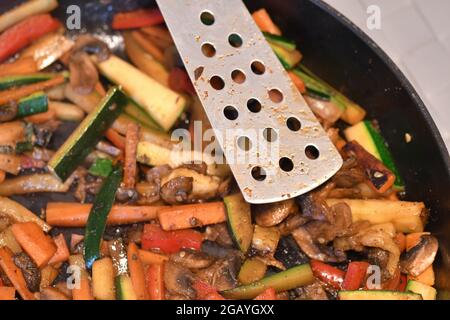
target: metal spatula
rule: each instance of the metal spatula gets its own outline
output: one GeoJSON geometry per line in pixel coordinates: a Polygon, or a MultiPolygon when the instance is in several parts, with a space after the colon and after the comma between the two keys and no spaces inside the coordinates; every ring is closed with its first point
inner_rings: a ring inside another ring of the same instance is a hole
{"type": "Polygon", "coordinates": [[[303,194],[322,184],[338,171],[342,164],[342,158],[294,85],[241,0],[157,0],[158,4],[211,124],[222,149],[246,201],[253,203],[266,203],[284,200],[303,194]]]}

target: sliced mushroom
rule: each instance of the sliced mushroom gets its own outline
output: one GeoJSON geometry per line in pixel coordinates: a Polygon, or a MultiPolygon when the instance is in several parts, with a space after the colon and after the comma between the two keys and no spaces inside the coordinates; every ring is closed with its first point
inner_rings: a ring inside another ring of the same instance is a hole
{"type": "Polygon", "coordinates": [[[23,252],[13,255],[13,260],[16,266],[21,270],[26,282],[28,288],[31,292],[35,292],[39,291],[39,289],[41,278],[41,274],[39,269],[30,256],[23,252]]]}
{"type": "Polygon", "coordinates": [[[401,256],[401,262],[400,264],[402,272],[417,277],[430,266],[431,266],[434,261],[438,248],[438,240],[434,236],[430,235],[423,235],[420,242],[417,245],[406,252],[401,256]]]}
{"type": "Polygon", "coordinates": [[[91,93],[99,80],[98,72],[94,64],[87,53],[81,51],[72,53],[69,61],[70,79],[70,84],[75,91],[76,92],[82,95],[86,95],[91,93]]]}
{"type": "Polygon", "coordinates": [[[160,186],[158,183],[154,182],[142,182],[136,184],[136,190],[139,196],[138,201],[139,204],[144,205],[152,204],[160,200],[160,186]]]}
{"type": "Polygon", "coordinates": [[[83,51],[89,54],[94,54],[96,57],[98,62],[104,61],[108,59],[110,55],[110,51],[107,44],[99,39],[87,34],[85,34],[78,37],[73,48],[72,47],[72,52],[76,52],[83,51]]]}
{"type": "Polygon", "coordinates": [[[268,204],[260,205],[256,205],[252,207],[255,216],[255,220],[258,225],[264,227],[269,227],[277,225],[286,219],[289,215],[294,214],[298,212],[298,208],[293,198],[289,200],[268,204]]]}
{"type": "Polygon", "coordinates": [[[193,189],[193,177],[188,177],[180,176],[167,181],[166,183],[162,185],[160,193],[161,199],[170,204],[178,204],[187,202],[188,198],[191,193],[193,189]]]}
{"type": "Polygon", "coordinates": [[[295,291],[298,295],[297,300],[329,300],[328,296],[325,290],[322,286],[318,281],[317,281],[312,284],[302,287],[295,289],[295,291]]]}
{"type": "Polygon", "coordinates": [[[300,214],[296,214],[294,215],[289,217],[278,226],[279,231],[282,236],[286,236],[288,235],[294,230],[303,225],[309,221],[308,218],[307,218],[300,214]]]}
{"type": "Polygon", "coordinates": [[[193,269],[199,269],[209,267],[213,262],[214,264],[215,259],[206,253],[200,251],[190,250],[181,250],[180,252],[170,255],[170,260],[186,268],[193,269]]]}
{"type": "Polygon", "coordinates": [[[360,183],[366,181],[365,173],[358,165],[357,160],[353,157],[349,157],[351,158],[346,159],[341,169],[333,176],[332,181],[337,188],[349,188],[356,187],[360,183]]]}
{"type": "Polygon", "coordinates": [[[238,283],[237,275],[238,275],[242,262],[241,256],[238,254],[232,253],[225,258],[218,260],[214,264],[207,268],[202,269],[195,274],[203,281],[215,287],[218,291],[227,290],[236,287],[238,283]]]}
{"type": "Polygon", "coordinates": [[[147,181],[151,183],[155,182],[160,183],[162,178],[168,175],[172,170],[169,165],[160,165],[162,166],[158,166],[154,167],[147,171],[146,176],[147,181]]]}
{"type": "Polygon", "coordinates": [[[165,287],[170,294],[177,295],[181,295],[185,297],[185,299],[196,299],[196,292],[192,285],[194,279],[194,275],[188,269],[168,260],[165,264],[164,277],[164,281],[165,287]]]}
{"type": "Polygon", "coordinates": [[[224,223],[219,223],[221,224],[216,224],[207,226],[205,232],[205,240],[215,241],[216,242],[220,245],[224,247],[232,247],[234,243],[229,232],[227,225],[224,223]]]}

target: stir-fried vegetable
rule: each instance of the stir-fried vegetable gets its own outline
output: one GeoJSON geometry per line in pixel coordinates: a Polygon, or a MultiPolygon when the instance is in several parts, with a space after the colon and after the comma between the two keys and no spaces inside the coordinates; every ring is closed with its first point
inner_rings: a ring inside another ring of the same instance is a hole
{"type": "Polygon", "coordinates": [[[122,178],[122,169],[115,167],[113,170],[103,183],[102,187],[97,195],[91,210],[86,224],[84,256],[87,268],[91,268],[94,261],[100,257],[100,247],[101,241],[106,225],[108,215],[113,205],[115,198],[115,194],[122,178]]]}
{"type": "Polygon", "coordinates": [[[146,10],[144,9],[140,9],[135,11],[120,13],[116,14],[113,19],[112,26],[113,29],[128,29],[137,28],[155,25],[163,23],[164,19],[162,15],[158,9],[150,9],[146,10]]]}

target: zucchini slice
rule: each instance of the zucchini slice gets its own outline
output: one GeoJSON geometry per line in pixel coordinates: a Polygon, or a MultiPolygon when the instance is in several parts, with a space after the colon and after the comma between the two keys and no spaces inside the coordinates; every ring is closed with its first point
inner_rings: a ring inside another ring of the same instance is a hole
{"type": "Polygon", "coordinates": [[[421,295],[423,300],[436,300],[437,293],[436,289],[430,286],[415,280],[409,280],[406,287],[406,290],[421,295]]]}
{"type": "Polygon", "coordinates": [[[187,102],[185,98],[181,95],[162,85],[139,70],[127,62],[113,55],[108,59],[97,64],[102,74],[111,81],[121,86],[137,103],[143,107],[150,117],[154,119],[163,130],[168,131],[176,122],[183,111],[187,102]]]}
{"type": "Polygon", "coordinates": [[[250,205],[244,199],[241,193],[236,194],[227,196],[224,199],[226,209],[228,225],[233,239],[237,246],[243,253],[247,252],[252,242],[253,235],[253,231],[254,231],[251,219],[251,210],[250,205]]]}
{"type": "Polygon", "coordinates": [[[124,274],[117,276],[115,281],[116,287],[116,298],[119,300],[137,300],[136,294],[135,294],[130,275],[125,274],[124,274]]]}
{"type": "Polygon", "coordinates": [[[48,80],[54,77],[56,75],[53,73],[35,73],[37,74],[17,75],[16,75],[0,77],[0,90],[5,90],[14,87],[26,85],[48,80]]]}
{"type": "Polygon", "coordinates": [[[358,291],[341,291],[337,294],[340,300],[422,300],[422,298],[419,294],[406,292],[394,291],[372,290],[362,290],[358,291]]]}
{"type": "Polygon", "coordinates": [[[264,35],[267,41],[276,45],[282,47],[287,50],[290,51],[296,50],[296,45],[295,41],[291,40],[279,35],[272,34],[267,32],[263,32],[264,35]]]}
{"type": "Polygon", "coordinates": [[[46,112],[48,109],[48,99],[46,93],[42,92],[37,92],[27,97],[20,99],[17,106],[18,108],[17,113],[17,117],[20,118],[40,113],[46,112]]]}
{"type": "Polygon", "coordinates": [[[262,279],[266,273],[267,269],[267,265],[259,259],[255,258],[248,258],[242,265],[238,275],[238,279],[241,284],[245,285],[253,283],[262,279]]]}
{"type": "Polygon", "coordinates": [[[220,292],[226,299],[252,299],[268,288],[273,288],[278,292],[290,290],[295,288],[313,283],[315,278],[314,277],[311,268],[309,264],[303,264],[264,278],[251,284],[220,292]]]}
{"type": "Polygon", "coordinates": [[[399,191],[403,191],[405,186],[398,169],[395,164],[391,153],[388,148],[385,140],[371,122],[367,120],[358,123],[353,126],[346,129],[344,133],[348,141],[355,140],[370,153],[384,164],[396,177],[394,188],[399,191]]]}
{"type": "Polygon", "coordinates": [[[81,123],[78,127],[58,150],[51,159],[48,164],[49,169],[57,175],[64,182],[76,168],[94,148],[105,132],[122,111],[123,107],[127,105],[128,100],[125,94],[118,87],[114,87],[109,90],[107,94],[100,103],[81,123]]]}
{"type": "Polygon", "coordinates": [[[282,64],[283,66],[286,70],[290,70],[292,69],[301,61],[302,57],[301,53],[297,50],[290,51],[283,47],[273,43],[269,42],[269,44],[282,64]]]}

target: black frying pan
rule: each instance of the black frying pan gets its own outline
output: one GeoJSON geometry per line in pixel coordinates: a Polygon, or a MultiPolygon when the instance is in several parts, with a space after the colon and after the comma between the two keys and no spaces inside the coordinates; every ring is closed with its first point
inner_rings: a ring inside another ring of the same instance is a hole
{"type": "MultiPolygon", "coordinates": [[[[319,0],[245,0],[250,10],[266,7],[276,22],[289,37],[296,40],[305,58],[304,63],[317,73],[367,109],[370,118],[378,119],[382,132],[389,144],[407,187],[406,200],[423,200],[431,211],[431,218],[428,227],[440,240],[440,254],[436,265],[437,287],[441,291],[450,291],[450,159],[442,139],[426,108],[407,79],[381,49],[360,30],[343,16],[319,0]],[[405,133],[410,133],[414,139],[409,143],[405,142],[405,133]]],[[[108,28],[113,13],[117,11],[131,10],[141,6],[155,5],[152,0],[110,0],[94,1],[60,0],[60,6],[54,14],[64,22],[67,18],[66,10],[69,5],[76,4],[81,7],[82,17],[82,32],[93,32],[108,42],[119,55],[122,50],[122,39],[108,28]]],[[[41,195],[15,198],[37,213],[49,199],[61,200],[71,196],[65,195],[41,195]]],[[[0,3],[0,13],[23,1],[14,0],[0,3]]],[[[65,125],[60,136],[67,135],[75,126],[65,125]]],[[[55,145],[64,140],[59,138],[55,145]]]]}

